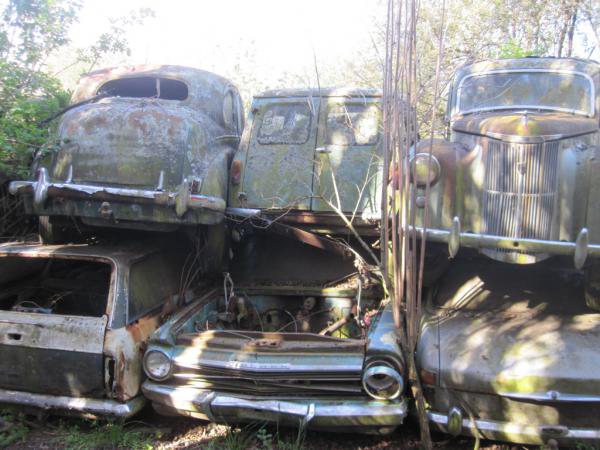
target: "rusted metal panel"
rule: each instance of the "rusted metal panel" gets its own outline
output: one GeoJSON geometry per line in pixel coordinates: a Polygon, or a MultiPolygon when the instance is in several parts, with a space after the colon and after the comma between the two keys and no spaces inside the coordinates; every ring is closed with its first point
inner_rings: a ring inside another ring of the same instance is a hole
{"type": "Polygon", "coordinates": [[[431,410],[430,419],[446,431],[453,408],[458,408],[459,427],[454,426],[453,431],[470,435],[469,426],[480,427],[484,437],[527,443],[542,443],[553,437],[564,443],[595,438],[600,430],[599,415],[590,413],[600,408],[600,379],[595,368],[599,362],[597,347],[600,340],[600,315],[587,307],[584,300],[582,279],[575,271],[548,267],[499,266],[497,262],[467,261],[455,262],[444,276],[437,291],[427,303],[422,336],[418,344],[419,366],[428,378],[426,391],[431,410]]]}
{"type": "Polygon", "coordinates": [[[124,327],[107,331],[104,343],[104,354],[115,360],[114,376],[111,395],[119,401],[127,401],[139,395],[141,382],[144,378],[141,361],[147,340],[158,326],[159,322],[159,315],[155,314],[140,319],[132,324],[124,327]]]}
{"type": "Polygon", "coordinates": [[[317,143],[315,176],[313,184],[315,195],[312,200],[311,209],[315,211],[332,211],[332,205],[347,214],[360,213],[374,214],[379,211],[381,203],[382,161],[381,122],[380,97],[360,98],[329,97],[323,100],[319,121],[319,131],[317,143]]]}
{"type": "MultiPolygon", "coordinates": [[[[600,142],[599,118],[600,114],[600,65],[594,62],[563,58],[524,58],[508,60],[489,61],[468,65],[457,72],[451,90],[448,108],[449,142],[445,145],[434,139],[431,151],[436,177],[430,184],[428,205],[430,237],[453,244],[452,257],[460,245],[481,249],[486,255],[501,261],[526,264],[543,260],[554,254],[571,254],[576,268],[582,268],[587,257],[597,257],[600,246],[594,231],[597,227],[594,214],[588,214],[589,205],[597,203],[595,187],[597,175],[591,167],[600,142]],[[467,94],[469,106],[460,106],[461,98],[467,94]]],[[[425,185],[414,186],[417,206],[418,225],[424,225],[425,185]]],[[[424,140],[417,145],[418,153],[428,156],[431,140],[424,140]]]]}
{"type": "Polygon", "coordinates": [[[244,207],[273,208],[310,209],[310,200],[312,196],[313,171],[319,103],[319,98],[304,98],[292,99],[278,98],[272,101],[257,101],[253,106],[252,130],[248,141],[241,144],[247,148],[241,189],[245,194],[244,207]]]}
{"type": "Polygon", "coordinates": [[[49,314],[29,314],[21,312],[3,311],[0,314],[0,345],[56,350],[101,354],[103,349],[104,333],[107,322],[107,316],[102,316],[101,318],[91,317],[62,316],[49,314]]]}
{"type": "MultiPolygon", "coordinates": [[[[0,386],[4,389],[12,389],[27,392],[51,395],[66,395],[76,397],[102,398],[105,394],[104,390],[103,369],[103,353],[94,353],[44,348],[0,344],[1,369],[0,374],[0,386]]],[[[79,337],[73,336],[74,341],[79,337]]]]}
{"type": "Polygon", "coordinates": [[[379,211],[382,174],[380,131],[380,110],[381,94],[376,90],[336,89],[310,90],[288,89],[262,93],[255,97],[249,123],[253,124],[244,134],[239,153],[234,157],[244,172],[240,183],[232,183],[230,187],[230,207],[269,209],[287,211],[313,211],[319,214],[333,211],[335,207],[350,215],[379,211]]]}
{"type": "Polygon", "coordinates": [[[240,96],[235,87],[223,78],[205,71],[175,66],[138,66],[97,71],[83,77],[73,96],[73,106],[60,119],[56,139],[59,147],[57,151],[45,151],[39,154],[33,166],[35,180],[11,183],[11,192],[25,196],[27,211],[42,215],[62,215],[89,218],[96,225],[127,227],[127,223],[144,221],[157,224],[156,230],[161,231],[160,224],[214,224],[222,221],[227,191],[228,166],[236,147],[235,137],[241,133],[243,124],[240,96]],[[171,96],[176,82],[186,90],[181,96],[171,96]],[[150,87],[157,90],[154,94],[145,91],[150,87]],[[95,101],[76,103],[93,97],[95,101]]]}

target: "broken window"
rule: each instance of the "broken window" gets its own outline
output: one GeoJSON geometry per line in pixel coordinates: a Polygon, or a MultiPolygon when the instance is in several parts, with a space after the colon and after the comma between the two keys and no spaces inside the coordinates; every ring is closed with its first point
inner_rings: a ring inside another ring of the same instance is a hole
{"type": "Polygon", "coordinates": [[[264,111],[263,118],[258,135],[258,140],[260,144],[302,144],[307,141],[310,133],[311,115],[310,110],[307,104],[298,103],[292,104],[276,104],[268,106],[264,111]]]}
{"type": "Polygon", "coordinates": [[[98,317],[102,317],[106,312],[112,270],[109,264],[95,261],[49,258],[28,258],[11,256],[0,258],[0,309],[21,312],[98,317]]]}
{"type": "Polygon", "coordinates": [[[331,106],[328,111],[326,129],[327,127],[326,145],[372,145],[377,142],[379,133],[379,111],[376,105],[356,104],[342,104],[331,106]]]}
{"type": "Polygon", "coordinates": [[[98,94],[108,94],[108,96],[138,98],[157,98],[169,100],[185,100],[188,96],[188,87],[184,82],[172,79],[152,77],[129,77],[108,81],[98,90],[98,94]]]}

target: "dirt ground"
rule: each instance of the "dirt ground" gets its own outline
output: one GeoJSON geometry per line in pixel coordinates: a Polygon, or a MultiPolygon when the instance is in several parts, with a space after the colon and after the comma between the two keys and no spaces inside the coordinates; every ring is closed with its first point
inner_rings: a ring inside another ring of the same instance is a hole
{"type": "MultiPolygon", "coordinates": [[[[420,448],[417,424],[410,421],[387,437],[307,431],[305,435],[299,435],[296,429],[282,429],[256,424],[241,428],[219,425],[183,417],[161,417],[149,408],[140,415],[129,421],[86,420],[77,418],[46,417],[42,419],[13,412],[0,412],[2,423],[0,430],[0,447],[14,449],[113,449],[156,449],[160,450],[205,449],[215,450],[270,449],[284,450],[317,449],[338,450],[413,449],[420,448]]],[[[476,441],[469,438],[452,438],[435,432],[432,436],[435,449],[473,449],[476,441]]],[[[480,449],[499,450],[527,449],[523,446],[510,446],[482,440],[480,449]]]]}

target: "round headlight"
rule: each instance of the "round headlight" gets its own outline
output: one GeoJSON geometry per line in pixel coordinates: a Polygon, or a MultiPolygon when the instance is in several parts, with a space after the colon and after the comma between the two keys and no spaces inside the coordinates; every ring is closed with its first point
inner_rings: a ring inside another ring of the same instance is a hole
{"type": "Polygon", "coordinates": [[[391,400],[397,398],[401,393],[404,386],[403,377],[393,368],[387,365],[377,363],[367,368],[364,373],[362,379],[363,387],[368,394],[375,399],[380,400],[391,400]]]}
{"type": "Polygon", "coordinates": [[[428,184],[434,184],[439,178],[441,171],[441,167],[438,160],[434,156],[427,153],[417,153],[411,160],[411,168],[412,172],[411,175],[414,179],[415,184],[422,187],[428,184]]]}
{"type": "Polygon", "coordinates": [[[164,353],[160,351],[152,350],[144,356],[144,368],[147,375],[154,380],[161,381],[167,378],[171,375],[172,365],[171,359],[164,353]]]}

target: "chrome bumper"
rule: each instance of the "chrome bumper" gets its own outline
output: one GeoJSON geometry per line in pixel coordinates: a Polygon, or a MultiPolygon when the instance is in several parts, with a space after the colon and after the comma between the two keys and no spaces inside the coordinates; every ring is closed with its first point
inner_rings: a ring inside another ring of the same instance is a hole
{"type": "Polygon", "coordinates": [[[579,441],[600,440],[600,429],[570,428],[563,426],[537,426],[524,423],[504,422],[478,419],[472,420],[468,418],[450,418],[446,414],[434,412],[427,412],[430,422],[441,431],[456,435],[470,435],[474,437],[478,436],[485,439],[509,441],[514,443],[533,444],[544,444],[553,439],[560,443],[573,443],[579,441]]]}
{"type": "Polygon", "coordinates": [[[228,423],[257,421],[283,423],[303,427],[325,429],[348,428],[389,428],[402,424],[407,412],[407,405],[405,400],[385,402],[368,399],[345,398],[333,399],[316,399],[304,398],[280,400],[276,398],[249,396],[240,396],[189,387],[177,387],[147,381],[141,386],[145,396],[154,403],[180,413],[202,418],[216,422],[228,423]]]}
{"type": "Polygon", "coordinates": [[[39,408],[46,410],[54,410],[80,414],[103,415],[126,418],[135,415],[144,407],[146,400],[141,396],[136,397],[124,403],[113,400],[48,395],[25,392],[0,389],[0,404],[8,404],[12,405],[39,408]]]}
{"type": "Polygon", "coordinates": [[[225,211],[226,204],[223,198],[191,194],[189,183],[185,179],[176,192],[167,192],[160,190],[150,190],[80,184],[69,182],[59,183],[49,182],[46,168],[40,168],[38,172],[37,181],[12,181],[9,185],[9,192],[14,195],[19,194],[33,195],[33,202],[35,206],[42,206],[49,197],[69,197],[78,199],[152,204],[162,206],[170,206],[175,208],[176,215],[180,217],[189,209],[204,209],[221,213],[225,211]]]}

